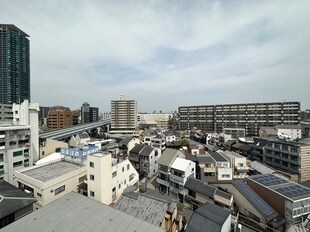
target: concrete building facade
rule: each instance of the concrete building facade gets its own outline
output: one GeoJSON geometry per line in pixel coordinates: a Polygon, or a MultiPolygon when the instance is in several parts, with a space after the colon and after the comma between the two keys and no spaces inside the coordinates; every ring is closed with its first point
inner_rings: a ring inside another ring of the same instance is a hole
{"type": "Polygon", "coordinates": [[[15,103],[20,104],[25,100],[30,100],[30,43],[27,34],[18,28],[14,25],[8,24],[0,24],[0,71],[0,104],[11,104],[15,103]]]}
{"type": "Polygon", "coordinates": [[[232,128],[245,128],[245,135],[257,135],[261,126],[273,126],[281,124],[300,124],[300,102],[275,102],[273,103],[259,103],[237,104],[215,105],[189,106],[183,106],[179,107],[179,130],[191,130],[195,128],[219,133],[223,132],[223,128],[227,127],[232,128]]]}
{"type": "Polygon", "coordinates": [[[115,100],[111,101],[111,129],[110,133],[116,133],[131,134],[135,132],[135,129],[137,125],[137,102],[134,100],[125,100],[125,99],[124,95],[121,95],[119,100],[115,100]]]}
{"type": "Polygon", "coordinates": [[[48,116],[48,128],[51,129],[57,129],[69,127],[73,125],[73,114],[71,110],[67,107],[55,106],[49,111],[48,116]]]}

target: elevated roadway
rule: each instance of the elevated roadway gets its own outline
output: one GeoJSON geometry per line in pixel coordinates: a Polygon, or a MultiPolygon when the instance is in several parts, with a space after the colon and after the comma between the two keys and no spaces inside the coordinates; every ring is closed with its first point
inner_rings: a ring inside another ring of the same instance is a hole
{"type": "Polygon", "coordinates": [[[47,138],[51,139],[58,140],[64,139],[80,133],[84,131],[86,131],[100,127],[107,126],[111,124],[111,120],[109,119],[106,119],[96,122],[78,125],[67,128],[61,129],[45,132],[39,134],[39,138],[41,139],[45,139],[47,138]]]}

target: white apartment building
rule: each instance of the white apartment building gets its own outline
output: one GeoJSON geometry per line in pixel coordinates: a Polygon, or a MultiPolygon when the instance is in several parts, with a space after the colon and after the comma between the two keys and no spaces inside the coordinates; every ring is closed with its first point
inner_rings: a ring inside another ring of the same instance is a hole
{"type": "Polygon", "coordinates": [[[235,152],[231,151],[223,151],[225,152],[219,151],[230,163],[230,165],[234,170],[233,169],[234,178],[246,177],[245,176],[248,171],[249,171],[249,167],[247,164],[247,158],[235,152]]]}
{"type": "Polygon", "coordinates": [[[0,120],[1,124],[11,124],[13,120],[13,117],[12,104],[0,104],[0,120]]]}
{"type": "Polygon", "coordinates": [[[146,114],[137,114],[137,119],[138,125],[150,126],[154,126],[160,128],[164,128],[164,129],[168,128],[170,114],[165,114],[161,113],[155,114],[150,114],[144,113],[146,114]]]}
{"type": "Polygon", "coordinates": [[[46,163],[41,165],[38,165],[15,171],[14,185],[19,188],[23,190],[33,196],[38,200],[34,205],[35,209],[37,209],[51,202],[72,191],[76,191],[79,184],[83,182],[86,178],[87,173],[86,166],[76,162],[69,157],[66,157],[70,159],[64,160],[59,160],[55,162],[46,163]]]}
{"type": "Polygon", "coordinates": [[[275,128],[277,132],[279,138],[281,139],[281,137],[286,138],[290,140],[302,139],[302,129],[300,125],[276,125],[275,128]]]}
{"type": "Polygon", "coordinates": [[[184,186],[186,182],[189,177],[195,178],[195,172],[196,174],[195,167],[195,163],[192,161],[177,157],[172,164],[170,170],[169,181],[170,179],[170,194],[175,197],[179,199],[182,203],[183,202],[184,196],[184,186]]]}
{"type": "Polygon", "coordinates": [[[38,135],[39,137],[38,126],[38,120],[39,104],[29,104],[28,100],[26,100],[20,105],[14,103],[12,107],[13,119],[11,124],[0,124],[0,179],[3,179],[9,183],[14,184],[13,177],[14,171],[25,167],[32,166],[39,158],[39,142],[38,135]]]}
{"type": "Polygon", "coordinates": [[[119,100],[112,100],[111,103],[111,128],[110,133],[123,134],[133,134],[137,125],[137,102],[134,100],[125,100],[125,99],[124,95],[121,95],[119,100]]]}
{"type": "Polygon", "coordinates": [[[166,143],[169,142],[177,141],[176,140],[176,136],[173,131],[168,131],[163,133],[165,137],[166,143]]]}
{"type": "Polygon", "coordinates": [[[224,156],[217,152],[213,152],[209,151],[210,154],[213,159],[214,159],[217,173],[216,174],[218,180],[232,180],[233,178],[233,171],[230,163],[229,160],[224,157],[224,156]]]}
{"type": "Polygon", "coordinates": [[[229,140],[238,140],[240,138],[245,138],[245,129],[243,128],[223,128],[224,139],[224,143],[225,142],[229,140]]]}
{"type": "Polygon", "coordinates": [[[87,156],[87,172],[88,182],[87,180],[88,188],[88,197],[92,198],[98,201],[108,205],[117,200],[121,195],[126,188],[137,183],[139,179],[139,175],[128,159],[120,160],[112,158],[110,153],[95,153],[87,156]]]}

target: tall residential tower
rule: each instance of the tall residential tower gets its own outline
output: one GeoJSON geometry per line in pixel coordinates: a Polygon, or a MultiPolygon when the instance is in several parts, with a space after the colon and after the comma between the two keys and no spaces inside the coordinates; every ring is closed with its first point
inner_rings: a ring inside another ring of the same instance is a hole
{"type": "Polygon", "coordinates": [[[130,134],[134,132],[137,125],[137,102],[134,100],[125,100],[125,98],[123,94],[120,96],[120,100],[112,100],[111,103],[111,133],[115,133],[130,134]]]}
{"type": "Polygon", "coordinates": [[[0,104],[11,104],[15,103],[20,104],[25,100],[30,100],[30,56],[28,35],[24,32],[15,26],[10,24],[0,24],[0,104]]]}

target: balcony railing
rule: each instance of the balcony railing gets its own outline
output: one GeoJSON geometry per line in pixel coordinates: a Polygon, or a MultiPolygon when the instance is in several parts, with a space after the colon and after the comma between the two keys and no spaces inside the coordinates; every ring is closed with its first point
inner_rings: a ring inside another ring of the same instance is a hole
{"type": "Polygon", "coordinates": [[[171,181],[183,184],[185,184],[186,180],[186,178],[185,177],[181,177],[171,174],[170,173],[170,177],[169,177],[171,181]]]}
{"type": "Polygon", "coordinates": [[[165,185],[163,186],[169,187],[170,185],[169,181],[164,180],[162,179],[158,178],[156,179],[158,184],[165,185]]]}

